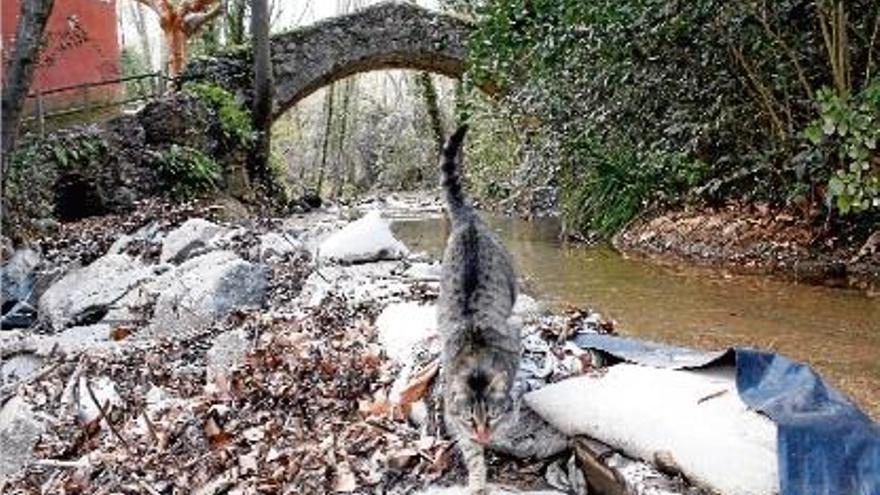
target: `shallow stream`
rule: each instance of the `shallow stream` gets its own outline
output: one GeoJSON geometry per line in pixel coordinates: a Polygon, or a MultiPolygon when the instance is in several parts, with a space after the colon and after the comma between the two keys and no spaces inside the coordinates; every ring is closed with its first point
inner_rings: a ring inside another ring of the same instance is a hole
{"type": "MultiPolygon", "coordinates": [[[[534,221],[488,216],[487,221],[502,237],[514,257],[527,291],[539,299],[556,307],[583,306],[596,309],[606,318],[616,320],[618,333],[654,340],[709,349],[731,346],[755,346],[776,351],[809,363],[853,399],[876,420],[880,420],[880,300],[855,291],[789,283],[770,277],[733,275],[723,271],[700,268],[662,266],[643,260],[628,259],[607,247],[591,247],[560,242],[557,235],[559,226],[555,220],[534,221]]],[[[435,217],[418,219],[398,219],[393,226],[395,233],[412,249],[440,257],[448,231],[445,219],[435,217]]]]}

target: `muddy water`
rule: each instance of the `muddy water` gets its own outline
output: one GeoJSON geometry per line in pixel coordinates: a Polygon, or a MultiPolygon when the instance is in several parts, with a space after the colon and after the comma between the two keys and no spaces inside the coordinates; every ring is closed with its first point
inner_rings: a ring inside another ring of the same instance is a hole
{"type": "MultiPolygon", "coordinates": [[[[736,345],[756,346],[776,351],[809,363],[853,399],[876,420],[880,420],[880,300],[853,291],[795,284],[758,276],[734,276],[715,270],[660,266],[646,261],[626,259],[607,247],[587,247],[562,243],[557,239],[558,225],[552,221],[528,222],[523,220],[489,217],[489,224],[501,235],[514,257],[528,292],[557,307],[569,305],[593,307],[616,322],[619,333],[661,341],[710,349],[736,345]]],[[[395,232],[413,250],[423,250],[439,257],[445,244],[446,222],[439,218],[416,220],[397,220],[394,225],[395,232]]]]}

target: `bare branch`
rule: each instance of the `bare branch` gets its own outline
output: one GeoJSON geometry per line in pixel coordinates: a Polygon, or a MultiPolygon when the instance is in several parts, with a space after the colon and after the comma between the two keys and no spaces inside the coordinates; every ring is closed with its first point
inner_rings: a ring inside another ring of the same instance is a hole
{"type": "Polygon", "coordinates": [[[161,14],[161,9],[159,5],[155,3],[155,0],[132,0],[137,3],[148,7],[158,14],[162,15],[161,14]]]}
{"type": "Polygon", "coordinates": [[[196,33],[206,24],[217,17],[225,13],[225,8],[223,4],[216,4],[212,9],[206,12],[195,12],[184,15],[184,26],[185,32],[188,37],[193,35],[196,33]]]}
{"type": "Polygon", "coordinates": [[[180,5],[179,10],[180,15],[185,18],[188,14],[206,12],[211,5],[217,3],[217,0],[188,0],[180,5]]]}

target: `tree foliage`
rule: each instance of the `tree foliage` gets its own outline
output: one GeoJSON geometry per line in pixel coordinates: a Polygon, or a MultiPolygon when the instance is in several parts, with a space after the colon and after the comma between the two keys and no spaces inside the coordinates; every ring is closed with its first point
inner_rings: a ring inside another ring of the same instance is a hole
{"type": "MultiPolygon", "coordinates": [[[[471,45],[472,77],[477,81],[489,79],[508,90],[509,104],[537,120],[537,148],[554,152],[544,160],[558,164],[562,200],[581,202],[608,187],[602,175],[634,167],[649,170],[620,175],[633,184],[632,191],[651,189],[652,193],[627,195],[617,189],[609,207],[631,215],[653,202],[681,200],[680,181],[656,181],[660,175],[686,178],[691,184],[696,163],[708,164],[698,190],[709,200],[740,198],[769,200],[783,203],[799,193],[821,199],[813,190],[825,188],[835,162],[826,162],[806,172],[801,163],[802,132],[817,116],[816,97],[833,94],[845,100],[867,87],[876,67],[880,6],[869,0],[843,2],[796,0],[689,0],[489,0],[463,3],[477,16],[478,28],[471,45]]],[[[600,215],[599,210],[583,204],[562,205],[571,223],[593,228],[593,220],[582,216],[600,215]]],[[[596,217],[599,227],[607,223],[596,217]]]]}
{"type": "Polygon", "coordinates": [[[173,144],[165,151],[159,154],[156,164],[157,168],[161,175],[163,181],[171,186],[171,194],[180,199],[188,199],[203,193],[212,192],[218,188],[221,178],[221,167],[215,160],[198,150],[189,147],[173,144]]]}

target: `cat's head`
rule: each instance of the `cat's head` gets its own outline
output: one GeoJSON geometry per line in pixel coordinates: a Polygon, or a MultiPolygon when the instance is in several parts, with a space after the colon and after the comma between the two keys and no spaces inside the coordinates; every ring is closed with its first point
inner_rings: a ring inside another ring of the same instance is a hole
{"type": "Polygon", "coordinates": [[[449,377],[448,383],[449,389],[449,411],[452,417],[450,419],[455,422],[461,432],[465,432],[476,442],[486,445],[491,435],[508,416],[512,409],[513,402],[510,396],[510,371],[503,369],[476,365],[459,369],[449,377]]]}

